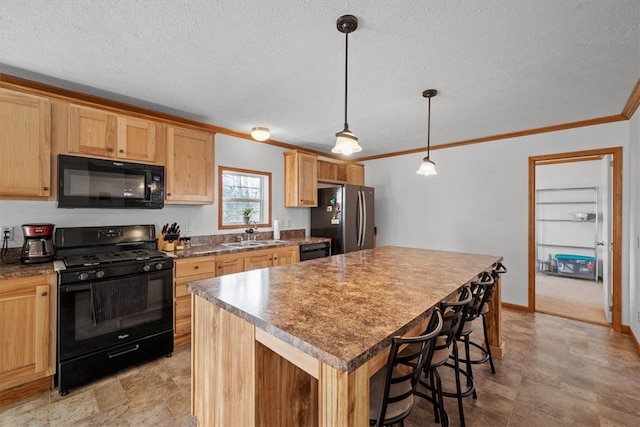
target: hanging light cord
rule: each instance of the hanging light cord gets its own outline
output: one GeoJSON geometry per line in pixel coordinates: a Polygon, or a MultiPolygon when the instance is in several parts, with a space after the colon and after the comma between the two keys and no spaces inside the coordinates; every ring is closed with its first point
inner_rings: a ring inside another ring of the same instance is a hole
{"type": "Polygon", "coordinates": [[[345,39],[346,37],[345,46],[345,113],[344,126],[344,130],[348,130],[347,115],[347,99],[348,89],[347,91],[348,85],[348,31],[345,31],[345,39]]]}
{"type": "Polygon", "coordinates": [[[428,100],[428,141],[427,157],[429,160],[430,152],[430,111],[431,97],[429,97],[428,100]]]}

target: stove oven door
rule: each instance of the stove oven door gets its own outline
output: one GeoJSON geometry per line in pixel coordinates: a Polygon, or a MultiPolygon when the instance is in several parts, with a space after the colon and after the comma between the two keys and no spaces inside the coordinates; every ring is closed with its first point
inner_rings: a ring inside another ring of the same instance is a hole
{"type": "Polygon", "coordinates": [[[59,362],[136,340],[173,329],[172,279],[172,270],[147,273],[88,283],[59,285],[58,312],[58,358],[59,362]]]}

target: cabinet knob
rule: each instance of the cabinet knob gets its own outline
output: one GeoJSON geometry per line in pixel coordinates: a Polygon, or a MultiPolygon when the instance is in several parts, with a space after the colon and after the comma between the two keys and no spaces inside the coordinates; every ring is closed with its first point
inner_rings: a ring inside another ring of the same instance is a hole
{"type": "Polygon", "coordinates": [[[197,270],[198,268],[199,270],[199,265],[198,267],[197,265],[193,268],[197,270]]]}
{"type": "Polygon", "coordinates": [[[120,149],[119,151],[120,153],[124,153],[124,150],[120,149]]]}
{"type": "Polygon", "coordinates": [[[49,189],[49,187],[45,186],[41,188],[45,191],[48,191],[49,189]]]}
{"type": "Polygon", "coordinates": [[[172,193],[167,193],[167,196],[172,196],[172,193]]]}
{"type": "Polygon", "coordinates": [[[41,296],[43,296],[43,297],[48,295],[49,294],[45,291],[46,292],[42,292],[41,296]]]}
{"type": "Polygon", "coordinates": [[[115,150],[111,147],[107,147],[106,151],[108,152],[112,152],[115,150]]]}

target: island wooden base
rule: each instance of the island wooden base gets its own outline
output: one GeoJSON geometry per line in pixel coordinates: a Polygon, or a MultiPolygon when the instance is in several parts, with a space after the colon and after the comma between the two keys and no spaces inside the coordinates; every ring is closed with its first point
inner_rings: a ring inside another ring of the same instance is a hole
{"type": "MultiPolygon", "coordinates": [[[[355,426],[368,425],[369,405],[369,364],[365,364],[351,373],[341,372],[321,362],[268,334],[240,318],[199,297],[192,296],[194,339],[192,343],[192,411],[201,426],[227,426],[231,425],[254,426],[292,425],[301,426],[355,426]]],[[[381,365],[377,357],[371,360],[376,364],[381,365]]],[[[380,357],[387,358],[383,351],[380,357]]]]}

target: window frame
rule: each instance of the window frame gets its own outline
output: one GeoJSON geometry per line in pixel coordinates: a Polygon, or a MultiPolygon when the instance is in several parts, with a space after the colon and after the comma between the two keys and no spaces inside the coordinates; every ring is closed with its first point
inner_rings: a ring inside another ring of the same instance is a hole
{"type": "Polygon", "coordinates": [[[243,229],[247,228],[247,224],[223,224],[223,211],[224,207],[223,192],[223,175],[227,172],[239,174],[256,175],[261,176],[268,179],[268,189],[265,190],[268,198],[268,209],[264,216],[265,222],[256,223],[258,227],[270,227],[272,222],[272,206],[273,202],[272,195],[272,172],[245,169],[219,165],[218,168],[218,229],[222,230],[227,229],[243,229]]]}

